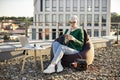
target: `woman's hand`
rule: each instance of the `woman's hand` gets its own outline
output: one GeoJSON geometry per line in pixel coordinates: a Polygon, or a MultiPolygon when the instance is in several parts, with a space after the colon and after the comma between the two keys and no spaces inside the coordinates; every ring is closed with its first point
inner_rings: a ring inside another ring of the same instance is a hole
{"type": "Polygon", "coordinates": [[[74,42],[75,39],[72,35],[66,34],[66,39],[71,40],[73,40],[74,42]]]}

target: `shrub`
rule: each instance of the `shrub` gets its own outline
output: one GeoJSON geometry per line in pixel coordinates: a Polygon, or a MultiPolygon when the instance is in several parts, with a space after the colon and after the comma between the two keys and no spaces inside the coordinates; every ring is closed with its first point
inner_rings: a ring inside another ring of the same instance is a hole
{"type": "Polygon", "coordinates": [[[10,39],[10,38],[6,33],[3,38],[5,42],[6,41],[10,39]]]}

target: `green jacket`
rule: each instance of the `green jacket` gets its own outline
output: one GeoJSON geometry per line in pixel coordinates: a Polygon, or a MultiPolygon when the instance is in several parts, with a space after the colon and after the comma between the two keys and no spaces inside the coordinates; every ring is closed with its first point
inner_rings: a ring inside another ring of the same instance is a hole
{"type": "Polygon", "coordinates": [[[69,47],[77,50],[80,51],[82,50],[84,43],[84,33],[83,29],[77,28],[79,29],[73,30],[75,31],[70,32],[70,36],[71,34],[76,40],[75,41],[71,40],[69,40],[69,41],[66,45],[65,43],[63,44],[69,47]]]}

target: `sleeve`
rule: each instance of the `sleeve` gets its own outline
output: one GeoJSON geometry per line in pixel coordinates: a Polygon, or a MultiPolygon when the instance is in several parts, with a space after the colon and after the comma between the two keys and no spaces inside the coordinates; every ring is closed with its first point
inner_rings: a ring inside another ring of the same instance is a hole
{"type": "Polygon", "coordinates": [[[81,29],[80,28],[78,35],[77,39],[76,37],[74,41],[76,45],[77,45],[82,47],[84,44],[84,31],[81,29]]]}

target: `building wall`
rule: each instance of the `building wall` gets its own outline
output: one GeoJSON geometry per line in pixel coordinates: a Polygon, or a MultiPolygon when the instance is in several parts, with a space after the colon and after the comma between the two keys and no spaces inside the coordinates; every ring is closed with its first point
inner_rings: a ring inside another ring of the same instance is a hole
{"type": "Polygon", "coordinates": [[[79,19],[79,21],[78,25],[81,27],[82,27],[87,30],[88,34],[92,37],[96,37],[107,36],[110,34],[110,4],[111,0],[34,0],[34,24],[35,25],[31,26],[31,31],[32,33],[30,37],[33,40],[50,40],[54,39],[58,37],[60,32],[62,33],[60,34],[64,33],[65,29],[69,28],[69,24],[68,22],[71,15],[77,15],[79,19]],[[55,31],[57,32],[54,32],[55,31]]]}

